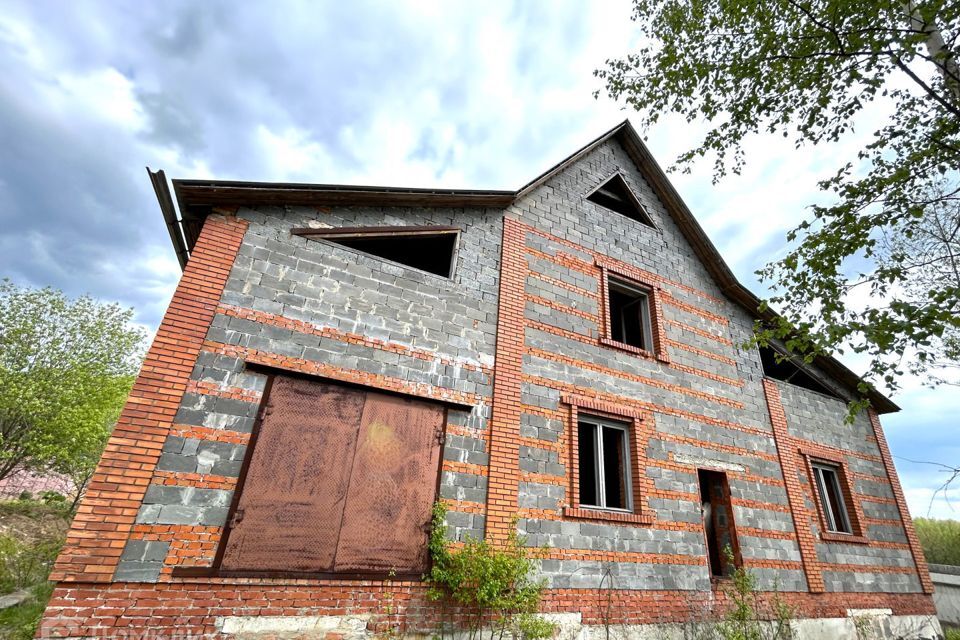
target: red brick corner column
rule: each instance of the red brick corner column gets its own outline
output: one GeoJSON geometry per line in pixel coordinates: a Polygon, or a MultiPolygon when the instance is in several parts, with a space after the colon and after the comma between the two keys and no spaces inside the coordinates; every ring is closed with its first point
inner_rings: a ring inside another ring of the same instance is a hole
{"type": "Polygon", "coordinates": [[[523,255],[524,248],[524,226],[516,220],[505,218],[503,223],[497,327],[490,434],[490,456],[488,482],[486,537],[493,543],[504,542],[509,534],[512,521],[518,509],[519,457],[519,426],[521,410],[521,394],[522,356],[524,344],[524,319],[526,267],[523,255]]]}
{"type": "Polygon", "coordinates": [[[925,594],[933,594],[934,586],[931,580],[927,564],[912,521],[886,439],[877,412],[872,408],[868,408],[868,414],[875,436],[887,477],[894,495],[904,529],[913,558],[921,585],[925,594]]]}
{"type": "Polygon", "coordinates": [[[821,593],[826,590],[816,549],[816,544],[810,524],[810,517],[805,505],[804,493],[798,477],[799,462],[797,449],[789,435],[785,412],[781,400],[779,388],[773,380],[763,379],[764,393],[771,420],[774,438],[784,479],[790,509],[809,591],[813,593],[821,593]]]}
{"type": "Polygon", "coordinates": [[[109,582],[125,545],[205,337],[212,320],[248,224],[231,216],[214,215],[207,218],[194,249],[91,481],[67,535],[65,546],[55,564],[50,580],[66,582],[109,582]]]}

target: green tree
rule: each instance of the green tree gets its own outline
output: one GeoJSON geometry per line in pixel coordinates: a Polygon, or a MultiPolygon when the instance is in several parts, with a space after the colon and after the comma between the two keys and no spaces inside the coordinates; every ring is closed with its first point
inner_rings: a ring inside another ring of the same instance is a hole
{"type": "Polygon", "coordinates": [[[916,518],[914,521],[916,532],[924,552],[927,562],[934,564],[938,564],[960,566],[960,521],[954,520],[943,520],[923,518],[916,518]]]}
{"type": "MultiPolygon", "coordinates": [[[[892,390],[907,367],[923,374],[931,362],[958,357],[943,333],[960,328],[960,286],[951,277],[924,280],[921,287],[911,287],[922,267],[896,251],[882,251],[884,238],[912,239],[931,218],[955,216],[960,186],[960,74],[957,63],[957,39],[960,34],[960,3],[906,0],[634,0],[633,15],[647,43],[623,59],[610,60],[596,74],[604,81],[607,94],[639,110],[645,127],[671,113],[710,125],[700,145],[680,155],[675,167],[688,170],[699,157],[714,156],[714,180],[740,169],[745,161],[742,142],[755,134],[778,134],[792,139],[797,147],[836,141],[851,134],[855,116],[870,105],[891,114],[852,158],[840,158],[836,173],[818,185],[835,196],[833,204],[812,206],[812,216],[788,234],[791,246],[786,256],[757,273],[776,289],[768,303],[782,312],[779,320],[757,326],[757,341],[782,340],[795,353],[810,360],[817,354],[849,348],[870,358],[861,393],[872,383],[882,383],[892,390]],[[848,294],[855,288],[870,288],[867,305],[852,305],[848,294]]],[[[862,400],[851,407],[852,412],[866,404],[862,400]]]]}
{"type": "Polygon", "coordinates": [[[89,476],[109,431],[116,420],[140,363],[145,337],[143,330],[131,324],[132,310],[98,302],[87,295],[70,301],[62,292],[50,288],[36,289],[18,287],[7,279],[0,283],[0,480],[20,469],[60,471],[78,479],[89,476]]]}

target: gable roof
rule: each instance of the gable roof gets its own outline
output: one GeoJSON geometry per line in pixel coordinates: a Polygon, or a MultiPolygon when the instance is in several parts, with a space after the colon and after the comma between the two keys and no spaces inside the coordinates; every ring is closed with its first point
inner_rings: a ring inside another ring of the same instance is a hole
{"type": "MultiPolygon", "coordinates": [[[[279,205],[329,206],[334,205],[459,207],[505,207],[528,194],[606,142],[616,140],[623,146],[648,184],[652,187],[700,260],[724,294],[754,318],[772,320],[778,316],[773,310],[759,312],[760,299],[740,283],[628,120],[624,120],[515,191],[491,190],[424,189],[324,184],[274,183],[212,180],[172,180],[181,217],[177,219],[164,172],[148,171],[181,266],[184,267],[196,242],[205,217],[216,207],[279,205]]],[[[819,355],[813,363],[830,377],[852,390],[856,389],[861,378],[833,357],[819,355]]],[[[872,406],[880,413],[899,412],[899,407],[879,391],[870,391],[869,396],[872,406]]],[[[816,373],[805,368],[812,375],[819,378],[816,373]]]]}

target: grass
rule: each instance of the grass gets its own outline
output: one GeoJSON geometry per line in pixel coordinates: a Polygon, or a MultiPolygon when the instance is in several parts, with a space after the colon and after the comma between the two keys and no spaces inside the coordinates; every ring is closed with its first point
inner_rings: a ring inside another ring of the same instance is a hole
{"type": "Polygon", "coordinates": [[[945,629],[945,640],[960,640],[960,628],[954,628],[952,629],[945,629]]]}
{"type": "Polygon", "coordinates": [[[71,513],[62,501],[22,499],[13,501],[0,502],[0,595],[24,589],[30,591],[31,597],[19,605],[0,611],[0,638],[7,640],[27,640],[33,637],[53,589],[53,584],[47,580],[54,561],[61,547],[71,513]]]}
{"type": "Polygon", "coordinates": [[[33,638],[53,589],[54,584],[45,581],[31,588],[33,598],[19,605],[0,611],[0,636],[6,640],[29,640],[33,638]]]}
{"type": "Polygon", "coordinates": [[[952,520],[941,520],[922,518],[916,518],[914,522],[917,534],[923,548],[928,563],[950,565],[960,565],[960,521],[952,520]]]}

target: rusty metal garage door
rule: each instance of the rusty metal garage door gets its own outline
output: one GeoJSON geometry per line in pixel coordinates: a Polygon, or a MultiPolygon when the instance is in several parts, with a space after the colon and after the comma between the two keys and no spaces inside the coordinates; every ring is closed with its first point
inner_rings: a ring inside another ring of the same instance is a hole
{"type": "Polygon", "coordinates": [[[276,375],[273,379],[237,505],[231,519],[220,566],[223,571],[282,572],[420,572],[426,568],[426,533],[435,494],[445,411],[439,405],[304,378],[276,375]]]}

